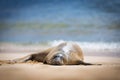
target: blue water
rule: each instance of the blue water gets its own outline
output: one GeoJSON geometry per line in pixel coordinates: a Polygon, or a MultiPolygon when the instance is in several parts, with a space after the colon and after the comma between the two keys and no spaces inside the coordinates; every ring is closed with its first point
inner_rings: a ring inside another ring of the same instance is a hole
{"type": "Polygon", "coordinates": [[[88,42],[120,42],[120,0],[0,0],[0,41],[3,42],[23,42],[21,43],[32,42],[34,43],[39,42],[43,42],[57,40],[75,41],[88,42]]]}

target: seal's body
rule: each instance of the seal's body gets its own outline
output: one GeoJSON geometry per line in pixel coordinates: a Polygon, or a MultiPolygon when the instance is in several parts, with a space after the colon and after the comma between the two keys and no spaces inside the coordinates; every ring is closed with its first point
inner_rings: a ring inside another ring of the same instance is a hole
{"type": "Polygon", "coordinates": [[[66,64],[70,65],[71,64],[81,64],[79,62],[80,60],[80,62],[83,61],[83,54],[81,49],[78,45],[74,43],[75,44],[71,43],[62,43],[60,44],[50,51],[50,52],[45,58],[44,63],[51,64],[58,64],[62,65],[66,64]]]}
{"type": "Polygon", "coordinates": [[[69,43],[66,42],[62,43],[54,47],[50,48],[49,48],[38,53],[33,54],[26,56],[22,58],[16,59],[8,62],[10,63],[14,63],[25,62],[30,60],[35,61],[42,62],[46,64],[55,65],[75,65],[80,64],[87,65],[91,65],[90,63],[86,63],[82,60],[84,60],[84,57],[81,49],[78,44],[74,43],[69,43]]]}

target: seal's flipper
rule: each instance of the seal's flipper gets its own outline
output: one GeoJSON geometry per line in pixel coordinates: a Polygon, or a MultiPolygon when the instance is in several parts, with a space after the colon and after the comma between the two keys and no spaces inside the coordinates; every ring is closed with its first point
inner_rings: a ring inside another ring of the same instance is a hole
{"type": "Polygon", "coordinates": [[[25,57],[12,60],[11,59],[11,63],[19,63],[28,62],[26,61],[31,60],[32,56],[30,55],[29,55],[25,56],[25,57]]]}
{"type": "Polygon", "coordinates": [[[94,64],[81,61],[79,61],[79,65],[103,65],[101,64],[94,64]]]}

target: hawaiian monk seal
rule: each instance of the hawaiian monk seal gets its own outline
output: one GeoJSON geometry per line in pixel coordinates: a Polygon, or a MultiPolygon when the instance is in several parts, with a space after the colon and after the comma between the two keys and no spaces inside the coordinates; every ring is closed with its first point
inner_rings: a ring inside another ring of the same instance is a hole
{"type": "Polygon", "coordinates": [[[53,49],[51,51],[45,58],[44,61],[44,63],[51,64],[65,65],[80,64],[80,62],[83,62],[83,54],[81,49],[77,44],[73,43],[62,43],[60,44],[53,49]]]}
{"type": "Polygon", "coordinates": [[[92,65],[94,64],[84,62],[84,58],[83,53],[81,49],[77,43],[70,43],[64,42],[54,47],[50,48],[49,48],[38,53],[33,54],[26,56],[22,58],[17,59],[9,61],[5,61],[8,63],[14,63],[25,62],[30,60],[35,61],[42,62],[46,64],[55,65],[80,65],[78,64],[85,65],[92,65]]]}

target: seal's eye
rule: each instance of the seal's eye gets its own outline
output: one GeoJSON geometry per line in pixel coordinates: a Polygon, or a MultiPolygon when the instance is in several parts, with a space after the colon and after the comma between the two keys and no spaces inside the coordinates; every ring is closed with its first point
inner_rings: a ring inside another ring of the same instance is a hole
{"type": "Polygon", "coordinates": [[[62,58],[63,55],[62,54],[58,54],[53,57],[54,58],[62,58]]]}
{"type": "Polygon", "coordinates": [[[56,55],[52,58],[57,58],[61,56],[58,55],[56,55]]]}

